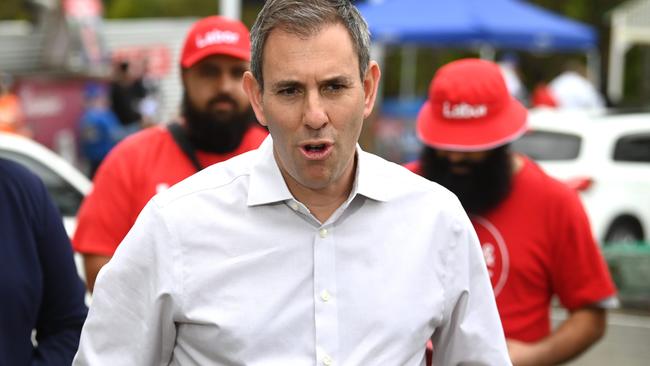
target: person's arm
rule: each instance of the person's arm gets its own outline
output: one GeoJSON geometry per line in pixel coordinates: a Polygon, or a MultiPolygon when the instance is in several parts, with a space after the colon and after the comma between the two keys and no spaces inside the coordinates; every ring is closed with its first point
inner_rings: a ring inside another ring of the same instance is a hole
{"type": "Polygon", "coordinates": [[[588,307],[572,311],[568,317],[552,334],[536,343],[526,343],[508,339],[508,348],[513,365],[518,366],[556,365],[570,360],[581,354],[604,335],[606,326],[606,310],[588,307]]]}
{"type": "Polygon", "coordinates": [[[92,293],[94,288],[95,282],[97,275],[103,266],[107,264],[111,258],[110,256],[106,256],[97,254],[91,254],[83,254],[84,264],[84,269],[86,277],[86,284],[88,291],[92,293]]]}
{"type": "Polygon", "coordinates": [[[77,366],[84,365],[98,366],[107,365],[167,365],[170,361],[176,340],[176,319],[180,306],[182,260],[177,238],[168,228],[154,202],[152,200],[142,212],[132,229],[122,242],[111,260],[100,273],[96,282],[90,311],[82,332],[78,352],[73,363],[77,366]]]}
{"type": "MultiPolygon", "coordinates": [[[[444,238],[445,233],[440,233],[442,243],[447,243],[446,248],[441,248],[440,255],[445,256],[441,275],[445,288],[445,311],[443,324],[437,328],[431,339],[433,346],[433,365],[460,365],[469,364],[479,366],[494,366],[511,365],[506,345],[505,338],[496,305],[494,295],[480,245],[471,223],[465,214],[459,213],[457,219],[450,223],[449,238],[444,238]]],[[[462,209],[458,203],[458,208],[462,212],[462,209]]]]}
{"type": "Polygon", "coordinates": [[[93,186],[92,190],[82,203],[77,216],[78,224],[72,240],[75,250],[83,255],[85,268],[86,282],[88,290],[92,293],[98,272],[109,260],[117,247],[131,227],[140,209],[135,196],[137,191],[138,172],[133,163],[132,152],[129,146],[118,144],[107,156],[99,168],[93,180],[93,186]]]}
{"type": "Polygon", "coordinates": [[[81,331],[87,312],[87,308],[84,302],[85,290],[74,263],[72,248],[58,212],[51,201],[44,186],[41,186],[41,208],[42,213],[38,228],[37,241],[43,281],[43,292],[37,322],[35,327],[37,344],[31,366],[58,365],[70,365],[78,346],[81,331]]]}

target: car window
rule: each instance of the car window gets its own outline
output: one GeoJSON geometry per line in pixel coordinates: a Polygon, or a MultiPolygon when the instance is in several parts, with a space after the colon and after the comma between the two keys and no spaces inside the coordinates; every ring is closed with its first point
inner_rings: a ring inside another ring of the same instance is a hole
{"type": "Polygon", "coordinates": [[[27,156],[11,151],[0,150],[0,157],[2,157],[22,164],[42,179],[49,193],[59,210],[62,216],[75,216],[83,199],[83,194],[76,189],[68,182],[50,168],[43,164],[27,156]]]}
{"type": "Polygon", "coordinates": [[[520,138],[512,143],[513,150],[524,154],[537,161],[554,160],[571,160],[577,158],[580,150],[582,140],[578,135],[545,131],[539,131],[531,130],[525,134],[520,138]]]}
{"type": "Polygon", "coordinates": [[[630,135],[621,137],[616,143],[614,151],[614,161],[641,162],[650,162],[650,135],[645,134],[643,135],[630,135]]]}

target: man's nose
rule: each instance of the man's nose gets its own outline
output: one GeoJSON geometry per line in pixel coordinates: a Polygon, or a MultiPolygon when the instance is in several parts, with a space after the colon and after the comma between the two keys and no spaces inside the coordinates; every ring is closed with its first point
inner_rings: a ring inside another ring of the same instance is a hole
{"type": "Polygon", "coordinates": [[[462,162],[466,160],[466,154],[462,152],[450,151],[445,153],[445,155],[447,159],[450,163],[458,163],[462,162]]]}
{"type": "Polygon", "coordinates": [[[303,121],[304,124],[313,129],[321,129],[327,124],[329,119],[325,108],[322,102],[321,98],[319,93],[308,93],[306,97],[304,102],[303,121]]]}
{"type": "Polygon", "coordinates": [[[221,93],[232,94],[237,88],[241,88],[241,79],[236,78],[231,76],[227,74],[223,74],[219,79],[215,86],[217,90],[221,93]]]}

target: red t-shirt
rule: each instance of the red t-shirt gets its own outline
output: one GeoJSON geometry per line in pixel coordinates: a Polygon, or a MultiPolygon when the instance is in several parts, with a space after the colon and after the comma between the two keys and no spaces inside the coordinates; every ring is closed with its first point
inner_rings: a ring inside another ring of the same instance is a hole
{"type": "MultiPolygon", "coordinates": [[[[512,190],[506,199],[486,215],[471,217],[481,243],[496,298],[497,305],[506,337],[526,342],[538,341],[550,334],[551,326],[549,311],[552,296],[556,295],[564,307],[573,310],[608,299],[615,296],[615,288],[602,255],[592,235],[588,219],[576,192],[560,182],[548,176],[534,163],[524,157],[524,164],[520,171],[514,176],[512,190]]],[[[419,173],[419,163],[407,165],[414,172],[419,173]]]]}
{"type": "MultiPolygon", "coordinates": [[[[93,182],[93,189],[83,202],[78,215],[78,225],[73,238],[74,249],[78,252],[112,256],[119,244],[130,229],[142,209],[155,194],[194,174],[196,170],[189,159],[180,149],[169,132],[165,127],[152,127],[136,133],[117,145],[108,155],[98,170],[93,182]]],[[[229,154],[215,154],[197,151],[197,158],[204,167],[217,163],[258,147],[267,135],[266,129],[255,126],[247,131],[239,147],[229,154]]]]}

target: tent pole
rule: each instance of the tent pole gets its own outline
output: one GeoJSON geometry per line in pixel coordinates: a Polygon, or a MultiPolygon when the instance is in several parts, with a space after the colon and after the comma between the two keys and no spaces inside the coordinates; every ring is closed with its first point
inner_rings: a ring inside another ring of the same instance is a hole
{"type": "Polygon", "coordinates": [[[486,44],[482,44],[479,48],[479,57],[484,60],[495,61],[496,53],[495,48],[490,45],[486,44]]]}
{"type": "Polygon", "coordinates": [[[587,77],[599,91],[601,88],[601,80],[600,76],[601,66],[601,58],[598,49],[595,48],[588,51],[586,55],[587,67],[587,77]]]}
{"type": "Polygon", "coordinates": [[[241,4],[242,0],[219,0],[219,14],[232,19],[241,19],[241,9],[242,5],[241,4]]]}
{"type": "Polygon", "coordinates": [[[611,28],[611,33],[609,50],[607,90],[607,94],[611,102],[617,103],[621,101],[623,97],[624,71],[626,53],[630,46],[627,40],[624,14],[616,12],[612,15],[611,28]]]}

